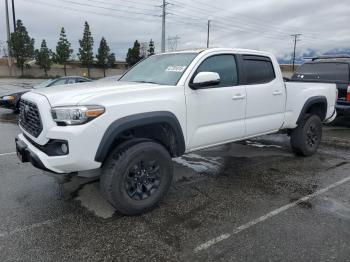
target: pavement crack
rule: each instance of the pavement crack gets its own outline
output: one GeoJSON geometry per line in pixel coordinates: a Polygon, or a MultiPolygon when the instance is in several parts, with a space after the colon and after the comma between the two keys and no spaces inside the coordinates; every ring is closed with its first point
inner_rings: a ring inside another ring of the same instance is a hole
{"type": "Polygon", "coordinates": [[[326,171],[327,171],[340,167],[345,165],[349,163],[350,162],[344,161],[343,161],[339,163],[326,169],[326,171]]]}

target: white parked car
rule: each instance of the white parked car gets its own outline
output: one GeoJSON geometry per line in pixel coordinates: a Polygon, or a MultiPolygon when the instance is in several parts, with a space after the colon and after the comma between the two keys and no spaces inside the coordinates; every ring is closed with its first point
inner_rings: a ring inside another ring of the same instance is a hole
{"type": "Polygon", "coordinates": [[[35,90],[23,95],[21,102],[19,126],[23,132],[16,140],[17,152],[23,162],[31,162],[34,166],[49,171],[63,174],[98,169],[101,175],[101,190],[109,202],[122,213],[130,215],[139,214],[152,209],[164,196],[171,184],[173,174],[172,157],[177,157],[189,152],[262,135],[285,131],[290,135],[292,148],[296,154],[304,156],[312,155],[317,149],[320,143],[322,132],[322,122],[331,122],[336,116],[335,105],[337,93],[335,84],[292,82],[284,83],[280,69],[276,59],[272,54],[258,51],[220,48],[197,51],[190,51],[160,54],[149,57],[136,65],[123,75],[119,81],[96,82],[81,84],[75,88],[68,89],[63,87],[35,90]]]}

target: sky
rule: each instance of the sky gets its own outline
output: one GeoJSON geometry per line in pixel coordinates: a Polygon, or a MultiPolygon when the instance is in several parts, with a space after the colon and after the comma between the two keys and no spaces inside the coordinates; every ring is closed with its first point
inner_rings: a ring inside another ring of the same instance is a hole
{"type": "MultiPolygon", "coordinates": [[[[306,54],[311,49],[320,54],[332,50],[350,49],[350,0],[206,0],[167,0],[166,11],[166,40],[167,50],[180,50],[206,47],[207,37],[207,24],[210,19],[210,47],[246,48],[270,51],[281,59],[289,59],[293,52],[293,41],[292,34],[302,34],[297,43],[297,55],[306,54]],[[178,36],[177,47],[174,40],[167,40],[178,36]]],[[[59,36],[60,28],[64,27],[76,55],[79,45],[78,40],[82,37],[84,21],[88,21],[94,38],[94,49],[98,47],[101,37],[105,37],[111,49],[119,59],[124,59],[127,51],[136,39],[142,42],[148,42],[153,38],[156,48],[156,52],[160,52],[162,0],[15,0],[16,18],[22,20],[28,31],[30,36],[34,38],[36,47],[40,46],[42,39],[47,41],[49,47],[54,51],[59,36]]],[[[4,44],[7,38],[4,1],[0,9],[0,43],[4,44]]],[[[9,7],[11,12],[11,0],[9,0],[9,7]]],[[[10,17],[12,31],[12,16],[10,17]]]]}

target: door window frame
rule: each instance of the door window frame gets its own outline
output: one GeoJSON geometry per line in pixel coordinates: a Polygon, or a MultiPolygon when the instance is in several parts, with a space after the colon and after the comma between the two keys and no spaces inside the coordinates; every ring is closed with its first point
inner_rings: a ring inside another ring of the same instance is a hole
{"type": "Polygon", "coordinates": [[[239,60],[240,60],[237,54],[233,53],[222,53],[216,54],[218,53],[214,54],[208,54],[210,55],[204,57],[199,61],[197,63],[191,73],[191,76],[188,83],[189,88],[192,89],[190,86],[191,83],[193,83],[193,81],[197,73],[198,68],[202,65],[203,62],[212,57],[225,55],[229,55],[233,57],[234,60],[236,65],[237,77],[237,83],[236,85],[228,86],[218,86],[214,85],[203,88],[200,89],[205,89],[224,88],[233,87],[241,85],[241,82],[243,78],[241,63],[239,60]]]}
{"type": "Polygon", "coordinates": [[[273,61],[272,60],[270,57],[262,55],[248,54],[242,54],[238,56],[240,61],[241,70],[243,73],[243,75],[241,84],[244,85],[262,85],[270,83],[276,80],[277,78],[276,72],[273,61]],[[247,78],[247,72],[245,71],[244,64],[244,60],[251,60],[266,61],[271,63],[274,75],[274,78],[269,81],[257,83],[248,83],[247,78]]]}

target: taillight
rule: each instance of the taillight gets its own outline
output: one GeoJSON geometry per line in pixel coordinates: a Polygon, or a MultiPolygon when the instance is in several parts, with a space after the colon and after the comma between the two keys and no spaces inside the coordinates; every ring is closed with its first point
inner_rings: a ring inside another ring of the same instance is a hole
{"type": "Polygon", "coordinates": [[[349,101],[350,101],[350,84],[347,89],[347,93],[346,100],[349,101]]]}

